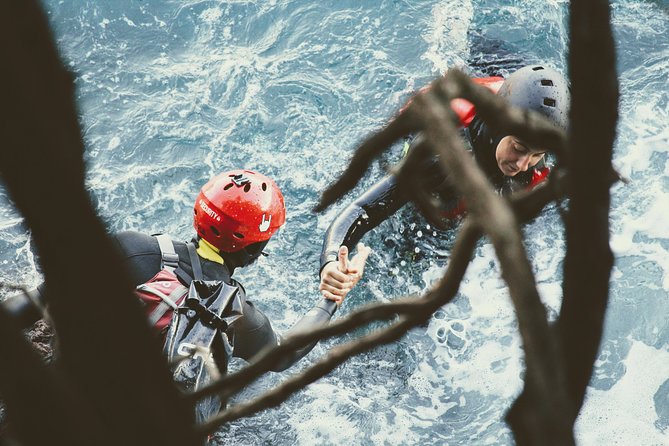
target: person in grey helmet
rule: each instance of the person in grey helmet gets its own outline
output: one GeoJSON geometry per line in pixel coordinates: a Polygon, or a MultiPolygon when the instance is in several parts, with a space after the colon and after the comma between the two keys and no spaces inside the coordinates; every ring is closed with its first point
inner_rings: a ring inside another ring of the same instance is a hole
{"type": "MultiPolygon", "coordinates": [[[[320,261],[320,290],[323,296],[331,300],[340,301],[347,295],[360,278],[363,265],[353,269],[349,269],[336,259],[350,249],[369,231],[388,218],[407,203],[408,198],[398,191],[395,176],[389,175],[382,179],[347,207],[329,226],[324,239],[320,261]]],[[[518,190],[532,188],[545,179],[550,171],[545,161],[546,150],[541,147],[534,147],[514,135],[496,134],[475,113],[473,105],[463,101],[452,105],[462,122],[464,139],[469,143],[473,156],[498,193],[506,195],[518,190]]],[[[556,125],[567,130],[570,89],[565,77],[554,69],[541,65],[532,65],[520,68],[507,78],[497,77],[472,79],[476,82],[486,86],[508,101],[511,105],[540,113],[556,125]]],[[[443,211],[444,218],[455,218],[464,211],[464,205],[446,179],[439,173],[434,159],[424,160],[424,172],[431,188],[447,197],[447,207],[443,211]]],[[[420,133],[406,148],[410,150],[421,142],[420,133]]]]}

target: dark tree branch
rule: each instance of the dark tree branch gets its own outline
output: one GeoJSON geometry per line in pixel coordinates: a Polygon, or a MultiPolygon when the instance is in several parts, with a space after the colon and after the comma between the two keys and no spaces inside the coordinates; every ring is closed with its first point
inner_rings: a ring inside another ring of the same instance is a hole
{"type": "MultiPolygon", "coordinates": [[[[609,189],[612,179],[611,157],[616,128],[618,91],[615,70],[615,52],[611,33],[608,1],[601,0],[571,1],[570,18],[570,71],[573,93],[570,121],[569,149],[566,153],[570,175],[570,208],[566,219],[567,249],[564,270],[564,296],[556,331],[562,367],[565,372],[566,388],[570,402],[565,414],[572,426],[581,407],[600,343],[607,304],[610,273],[613,263],[613,257],[609,244],[609,189]]],[[[532,400],[538,398],[527,386],[507,415],[507,420],[513,429],[518,445],[540,444],[543,433],[536,427],[532,400]]]]}
{"type": "Polygon", "coordinates": [[[573,182],[569,213],[566,221],[567,243],[564,271],[564,296],[558,326],[568,378],[568,387],[575,419],[582,405],[587,385],[590,379],[602,336],[605,312],[608,303],[610,274],[613,264],[613,256],[609,243],[610,174],[612,153],[618,116],[618,84],[616,75],[615,50],[611,27],[609,2],[602,0],[592,0],[587,2],[572,1],[570,20],[571,40],[569,62],[574,96],[571,117],[570,166],[573,182]],[[592,70],[593,65],[599,69],[592,70]]]}
{"type": "Polygon", "coordinates": [[[385,127],[380,131],[373,134],[362,143],[356,151],[348,167],[338,180],[324,191],[318,204],[314,210],[319,212],[325,209],[332,204],[355,186],[362,177],[370,163],[392,143],[403,136],[405,136],[416,130],[416,122],[413,116],[409,113],[402,113],[395,118],[385,127]]]}
{"type": "MultiPolygon", "coordinates": [[[[574,443],[572,431],[564,418],[554,416],[565,412],[566,402],[556,348],[549,331],[545,308],[540,299],[529,262],[524,249],[518,223],[508,206],[495,192],[484,175],[464,148],[453,122],[450,100],[440,102],[426,95],[416,99],[416,103],[429,107],[429,111],[423,113],[427,137],[433,146],[444,169],[449,169],[455,186],[468,204],[468,211],[490,238],[501,265],[502,275],[508,286],[516,311],[526,359],[527,373],[525,383],[540,397],[534,401],[538,426],[546,435],[545,444],[565,445],[574,443]]],[[[443,82],[448,83],[450,79],[449,72],[443,82]]]]}
{"type": "MultiPolygon", "coordinates": [[[[63,348],[53,371],[41,365],[27,349],[9,315],[0,309],[0,352],[17,364],[0,372],[0,388],[23,445],[43,444],[45,439],[70,444],[194,444],[218,425],[280,404],[301,388],[330,372],[349,357],[400,338],[406,331],[427,320],[434,311],[454,299],[480,234],[488,235],[495,249],[517,313],[527,364],[525,388],[507,415],[518,444],[574,444],[572,427],[580,409],[601,339],[613,258],[608,242],[612,147],[615,136],[618,93],[608,3],[602,0],[571,2],[570,66],[574,94],[568,152],[565,135],[537,114],[508,107],[503,101],[456,70],[434,82],[430,91],[417,96],[386,127],[363,142],[339,180],[326,190],[316,210],[324,209],[353,188],[374,159],[401,136],[422,130],[427,142],[418,149],[437,153],[441,170],[466,201],[469,210],[443,279],[423,297],[399,299],[389,304],[371,305],[316,331],[294,335],[277,348],[261,352],[247,368],[187,397],[181,399],[169,376],[156,341],[151,335],[115,249],[93,210],[84,187],[83,143],[78,125],[71,74],[63,68],[44,17],[36,0],[11,0],[0,7],[0,55],[6,66],[0,73],[4,101],[0,171],[12,197],[31,229],[49,290],[50,313],[63,348]],[[460,96],[474,103],[480,116],[496,129],[557,152],[561,167],[546,186],[513,198],[509,203],[497,196],[460,141],[450,101],[460,96]],[[556,329],[550,330],[523,245],[518,222],[534,217],[545,204],[570,191],[563,305],[556,329]],[[399,318],[388,327],[336,348],[313,366],[255,400],[232,407],[194,430],[191,406],[199,398],[216,393],[228,399],[296,349],[314,341],[343,334],[374,321],[399,318]],[[96,254],[96,263],[76,255],[62,262],[63,254],[83,244],[96,254]],[[109,330],[120,313],[124,329],[109,330]],[[83,420],[85,427],[72,430],[72,419],[83,420]],[[33,176],[25,176],[21,167],[30,165],[33,176]],[[595,56],[599,71],[589,70],[595,56]],[[28,367],[29,374],[16,373],[28,367]],[[55,404],[57,413],[47,413],[55,404]]],[[[434,198],[422,182],[409,181],[419,171],[418,154],[411,154],[396,171],[399,189],[413,200],[436,227],[440,220],[434,198]]]]}
{"type": "MultiPolygon", "coordinates": [[[[96,441],[89,444],[176,445],[193,444],[198,441],[192,426],[192,411],[181,400],[162,357],[158,340],[152,336],[116,248],[108,238],[104,226],[95,214],[84,186],[84,150],[74,98],[73,77],[62,65],[46,19],[37,0],[11,0],[0,3],[0,57],[3,61],[0,80],[3,95],[0,161],[0,172],[9,193],[30,228],[48,289],[49,309],[60,343],[60,355],[54,366],[60,370],[74,401],[83,401],[83,406],[69,408],[77,414],[73,419],[96,420],[90,425],[96,434],[96,441]],[[79,254],[81,245],[96,257],[79,254]]],[[[45,399],[25,421],[39,431],[49,418],[60,419],[72,412],[51,412],[45,399]]],[[[19,400],[12,398],[7,405],[8,414],[25,413],[31,409],[19,400]]],[[[9,390],[7,380],[0,383],[2,394],[13,391],[35,394],[28,381],[20,382],[21,388],[9,390]]],[[[74,428],[66,438],[53,438],[50,444],[82,444],[74,428]]],[[[34,366],[24,355],[12,366],[21,369],[34,366]]],[[[25,444],[34,444],[26,435],[27,424],[21,427],[25,444]]]]}

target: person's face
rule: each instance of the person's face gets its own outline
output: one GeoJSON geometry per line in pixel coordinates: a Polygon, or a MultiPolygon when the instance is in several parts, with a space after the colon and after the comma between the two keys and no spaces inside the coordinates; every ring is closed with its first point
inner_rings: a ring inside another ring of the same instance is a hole
{"type": "Polygon", "coordinates": [[[531,167],[535,166],[545,155],[545,151],[530,147],[515,136],[505,136],[498,144],[495,155],[498,167],[504,175],[512,177],[521,172],[527,171],[531,167]]]}

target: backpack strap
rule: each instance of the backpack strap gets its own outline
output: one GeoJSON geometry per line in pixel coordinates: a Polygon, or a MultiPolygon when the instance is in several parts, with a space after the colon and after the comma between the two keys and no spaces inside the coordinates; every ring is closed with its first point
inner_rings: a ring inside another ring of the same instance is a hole
{"type": "MultiPolygon", "coordinates": [[[[161,269],[165,269],[176,274],[181,280],[185,279],[178,272],[179,264],[178,266],[179,257],[175,250],[174,245],[170,237],[165,234],[160,234],[156,236],[161,252],[161,269]]],[[[192,268],[193,280],[204,280],[203,274],[199,257],[197,254],[196,249],[193,243],[189,242],[187,246],[192,268]]],[[[191,278],[188,278],[187,283],[190,283],[191,278]]],[[[181,271],[183,274],[187,274],[185,272],[181,271]]]]}
{"type": "Polygon", "coordinates": [[[189,242],[187,246],[190,258],[193,275],[193,280],[204,280],[200,260],[195,248],[194,244],[189,242]]]}
{"type": "Polygon", "coordinates": [[[161,252],[161,269],[165,269],[173,273],[178,266],[178,262],[179,258],[175,251],[173,243],[171,239],[168,235],[164,234],[160,234],[156,236],[158,241],[161,252]]]}

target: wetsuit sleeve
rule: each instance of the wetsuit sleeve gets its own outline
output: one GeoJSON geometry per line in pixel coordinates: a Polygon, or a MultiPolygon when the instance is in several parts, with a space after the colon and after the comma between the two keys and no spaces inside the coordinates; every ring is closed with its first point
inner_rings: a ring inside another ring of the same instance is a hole
{"type": "MultiPolygon", "coordinates": [[[[244,309],[244,317],[235,322],[234,333],[234,356],[239,357],[248,361],[257,353],[265,347],[273,347],[280,344],[282,336],[274,331],[268,318],[250,302],[246,302],[244,309]]],[[[320,327],[328,323],[336,310],[336,306],[334,302],[322,299],[319,303],[304,315],[284,336],[289,336],[295,333],[320,327]]],[[[316,344],[316,341],[296,351],[293,355],[287,356],[276,366],[271,370],[279,372],[286,369],[301,359],[313,349],[316,344]]]]}
{"type": "MultiPolygon", "coordinates": [[[[337,306],[335,302],[323,298],[309,311],[289,330],[283,336],[288,336],[300,332],[306,332],[323,326],[329,323],[337,308],[337,306]]],[[[274,368],[275,371],[283,371],[298,361],[309,353],[314,348],[318,341],[306,345],[300,349],[296,350],[294,354],[284,358],[281,363],[274,368]]]]}
{"type": "Polygon", "coordinates": [[[326,232],[323,244],[320,260],[320,271],[327,263],[337,260],[337,254],[340,246],[345,245],[351,250],[364,234],[377,226],[404,205],[407,201],[406,197],[398,192],[395,177],[387,176],[377,183],[360,197],[347,207],[332,223],[326,232]]]}
{"type": "Polygon", "coordinates": [[[272,347],[278,345],[280,339],[277,333],[273,329],[269,320],[261,311],[256,308],[252,302],[246,301],[243,307],[243,317],[234,322],[233,326],[234,332],[234,346],[233,355],[248,361],[257,353],[265,347],[272,347]]]}

